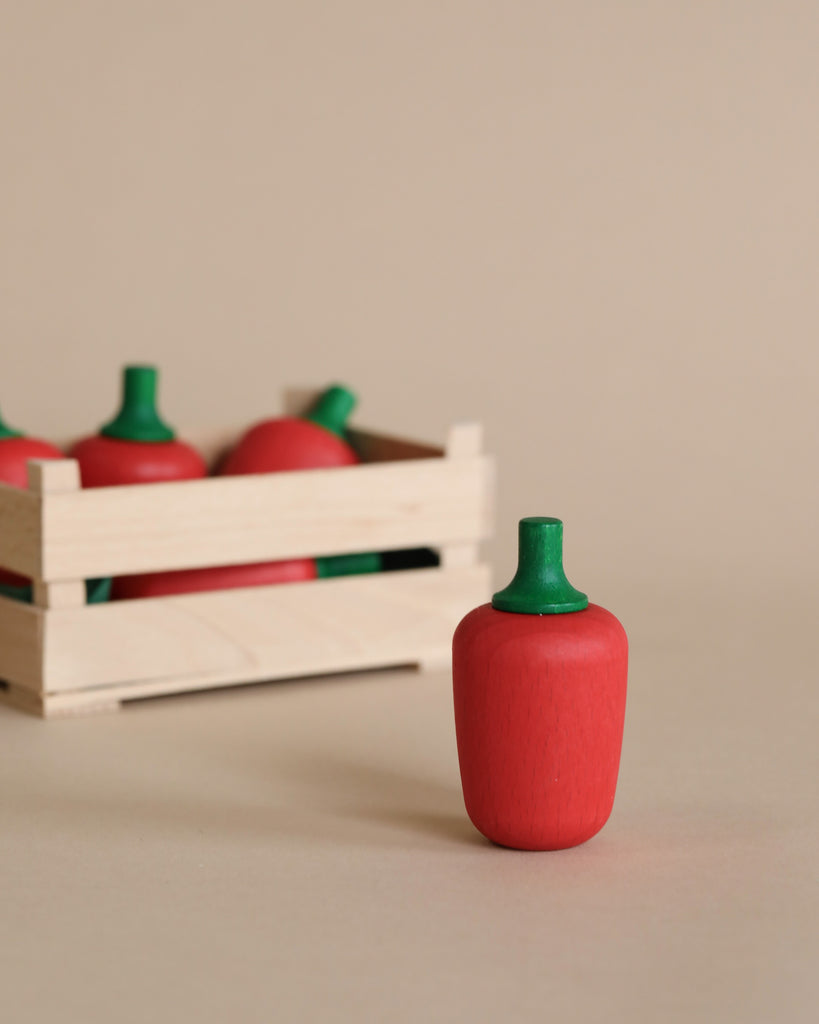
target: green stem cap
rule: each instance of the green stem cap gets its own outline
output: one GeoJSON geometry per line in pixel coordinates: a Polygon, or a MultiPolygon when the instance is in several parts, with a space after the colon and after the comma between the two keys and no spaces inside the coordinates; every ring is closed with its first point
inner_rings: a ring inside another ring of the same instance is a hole
{"type": "Polygon", "coordinates": [[[357,402],[356,395],[347,388],[341,385],[333,385],[321,394],[304,418],[318,425],[339,436],[343,437],[347,420],[357,402]]]}
{"type": "Polygon", "coordinates": [[[142,442],[165,442],[174,440],[175,432],[161,419],[156,406],[156,398],[158,375],[157,368],[150,366],[126,366],[123,372],[123,382],[122,403],[119,411],[112,421],[101,428],[100,435],[126,440],[142,442]]]}
{"type": "Polygon", "coordinates": [[[355,553],[332,556],[319,556],[315,559],[318,578],[331,578],[341,576],[366,574],[379,572],[383,569],[380,554],[375,552],[355,553]]]}
{"type": "Polygon", "coordinates": [[[558,614],[583,610],[589,605],[588,597],[574,588],[566,578],[563,567],[562,550],[563,523],[559,519],[547,517],[527,517],[519,521],[519,551],[517,571],[510,585],[493,595],[492,608],[503,611],[527,614],[558,614]]]}
{"type": "Polygon", "coordinates": [[[21,437],[23,436],[22,432],[16,430],[6,425],[1,416],[0,417],[0,439],[4,439],[21,437]]]}

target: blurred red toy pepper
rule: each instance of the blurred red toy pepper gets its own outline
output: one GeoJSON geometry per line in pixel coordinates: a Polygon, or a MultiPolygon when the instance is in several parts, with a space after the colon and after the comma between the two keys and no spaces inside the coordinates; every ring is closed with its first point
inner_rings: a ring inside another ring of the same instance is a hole
{"type": "MultiPolygon", "coordinates": [[[[219,472],[224,475],[237,475],[357,464],[359,460],[342,436],[345,422],[355,404],[355,397],[349,390],[335,385],[322,394],[306,418],[282,417],[263,421],[250,428],[227,457],[219,472]]],[[[114,582],[113,597],[128,599],[294,582],[341,574],[374,571],[369,561],[376,556],[351,556],[344,561],[331,558],[308,558],[207,568],[125,577],[114,582]]]]}
{"type": "Polygon", "coordinates": [[[609,818],[615,795],[623,733],[627,676],[627,637],[618,619],[571,586],[562,569],[562,521],[534,516],[519,523],[519,566],[513,581],[489,603],[470,612],[458,626],[453,639],[454,709],[462,784],[467,813],[480,832],[500,845],[525,850],[557,850],[583,843],[597,833],[609,818]]]}
{"type": "Polygon", "coordinates": [[[117,577],[114,581],[111,595],[115,599],[132,599],[165,596],[188,593],[259,586],[315,579],[317,575],[315,560],[306,558],[275,562],[202,568],[117,577]]]}
{"type": "MultiPolygon", "coordinates": [[[[27,465],[29,459],[65,459],[65,454],[55,446],[46,441],[23,435],[21,432],[7,426],[0,416],[0,482],[16,487],[27,488],[27,465]]],[[[31,581],[7,570],[0,569],[0,585],[9,589],[10,595],[17,588],[29,588],[31,581]]]]}
{"type": "Polygon", "coordinates": [[[24,435],[21,432],[8,427],[0,416],[0,481],[21,488],[27,488],[27,464],[29,459],[61,459],[66,457],[62,451],[49,442],[24,435]]]}
{"type": "Polygon", "coordinates": [[[95,435],[76,442],[69,454],[79,462],[82,486],[95,487],[197,479],[207,475],[207,468],[201,455],[191,445],[176,439],[174,430],[161,419],[156,404],[158,371],[152,366],[128,366],[124,368],[122,405],[116,417],[95,435]]]}
{"type": "Polygon", "coordinates": [[[336,556],[325,556],[260,563],[224,566],[125,576],[114,579],[112,594],[113,599],[132,599],[287,583],[349,575],[356,575],[377,572],[382,568],[380,556],[369,553],[336,556]]]}
{"type": "Polygon", "coordinates": [[[249,429],[227,457],[219,472],[224,475],[248,474],[354,465],[361,461],[344,437],[345,423],[356,403],[355,395],[345,387],[336,385],[326,389],[304,417],[277,417],[260,422],[249,429]]]}

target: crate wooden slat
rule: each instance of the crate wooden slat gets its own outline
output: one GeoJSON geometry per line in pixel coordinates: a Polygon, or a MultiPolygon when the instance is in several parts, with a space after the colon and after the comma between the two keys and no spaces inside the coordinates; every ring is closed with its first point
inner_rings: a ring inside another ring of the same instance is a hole
{"type": "Polygon", "coordinates": [[[49,691],[24,680],[14,685],[14,693],[41,699],[44,714],[144,697],[243,683],[357,669],[405,665],[435,666],[447,663],[451,635],[467,605],[482,598],[488,586],[488,570],[483,566],[447,572],[432,569],[124,602],[49,613],[45,624],[44,671],[49,691]]]}
{"type": "MultiPolygon", "coordinates": [[[[480,428],[466,424],[453,428],[443,448],[360,429],[354,432],[356,446],[368,461],[355,467],[82,491],[73,459],[31,464],[29,492],[0,486],[0,563],[34,578],[33,606],[0,597],[0,700],[44,716],[108,709],[130,699],[280,678],[398,665],[447,663],[452,633],[463,613],[489,596],[489,571],[478,559],[478,543],[491,532],[492,460],[481,452],[480,428]],[[82,580],[90,577],[229,564],[305,556],[432,546],[441,553],[441,567],[86,606],[82,580]]],[[[237,439],[238,432],[210,431],[207,453],[215,461],[237,439]]]]}
{"type": "Polygon", "coordinates": [[[42,684],[42,638],[43,616],[40,610],[0,595],[0,679],[14,682],[26,688],[40,689],[42,684]]]}
{"type": "Polygon", "coordinates": [[[0,482],[0,566],[29,577],[37,576],[41,569],[41,504],[37,495],[0,482]]]}
{"type": "Polygon", "coordinates": [[[485,527],[480,500],[487,483],[484,459],[433,459],[368,464],[336,470],[314,470],[123,487],[100,488],[52,494],[43,507],[41,576],[49,581],[320,555],[421,546],[431,537],[440,543],[483,538],[485,527]],[[162,486],[161,502],[155,491],[162,486]]]}

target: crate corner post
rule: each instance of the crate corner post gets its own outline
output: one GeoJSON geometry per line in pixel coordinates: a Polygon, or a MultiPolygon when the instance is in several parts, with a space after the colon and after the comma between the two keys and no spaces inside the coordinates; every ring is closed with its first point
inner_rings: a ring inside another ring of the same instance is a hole
{"type": "MultiPolygon", "coordinates": [[[[66,458],[58,460],[30,460],[28,466],[28,477],[29,491],[38,496],[42,502],[41,527],[45,535],[47,519],[46,503],[50,495],[78,491],[81,487],[79,466],[75,459],[66,458]]],[[[56,580],[48,579],[49,568],[47,559],[44,555],[39,575],[33,578],[33,604],[40,609],[78,607],[85,604],[85,580],[56,580]]]]}

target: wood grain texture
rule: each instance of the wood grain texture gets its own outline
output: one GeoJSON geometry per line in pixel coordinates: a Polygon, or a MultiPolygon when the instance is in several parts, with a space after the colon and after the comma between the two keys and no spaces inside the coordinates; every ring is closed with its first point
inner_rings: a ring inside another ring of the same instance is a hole
{"type": "Polygon", "coordinates": [[[39,717],[47,717],[43,696],[37,692],[3,681],[0,687],[0,705],[11,707],[39,717]]]}
{"type": "Polygon", "coordinates": [[[84,580],[72,580],[49,582],[34,579],[32,590],[32,600],[34,605],[41,608],[62,608],[83,606],[86,602],[86,589],[84,580]]]}
{"type": "MultiPolygon", "coordinates": [[[[0,691],[0,704],[4,703],[40,717],[52,719],[109,713],[120,710],[123,706],[136,701],[172,696],[180,696],[205,690],[266,685],[282,680],[277,677],[270,676],[256,681],[183,678],[128,684],[116,684],[110,687],[40,695],[15,687],[0,691]]],[[[416,668],[421,672],[447,671],[452,663],[449,655],[442,653],[435,657],[429,657],[412,664],[394,664],[379,667],[386,669],[416,668]]],[[[301,678],[325,678],[336,675],[341,683],[348,672],[340,671],[322,672],[319,677],[309,673],[302,674],[301,678]]]]}
{"type": "Polygon", "coordinates": [[[372,550],[387,550],[477,540],[489,534],[488,512],[491,463],[485,456],[468,459],[427,459],[330,469],[106,488],[48,495],[43,508],[42,578],[51,581],[372,550]]]}
{"type": "Polygon", "coordinates": [[[23,489],[0,483],[0,566],[28,577],[34,577],[39,573],[41,565],[40,550],[41,535],[40,512],[40,501],[37,495],[23,489]]]}
{"type": "MultiPolygon", "coordinates": [[[[81,485],[79,466],[75,459],[63,460],[31,460],[28,464],[28,478],[29,490],[40,497],[60,493],[70,493],[79,492],[81,485]]],[[[34,605],[41,608],[64,608],[84,605],[86,600],[86,592],[84,580],[80,579],[49,582],[39,578],[33,579],[32,598],[34,605]]],[[[41,516],[43,504],[41,501],[41,516]]]]}
{"type": "Polygon", "coordinates": [[[440,550],[441,565],[445,568],[452,568],[477,564],[479,555],[479,546],[475,543],[465,543],[463,544],[456,544],[444,545],[440,550]]]}
{"type": "Polygon", "coordinates": [[[449,659],[452,631],[466,609],[489,595],[489,571],[484,566],[454,570],[430,569],[133,601],[124,601],[49,612],[45,620],[45,690],[49,695],[102,687],[121,698],[261,680],[392,665],[442,662],[449,659]]]}
{"type": "Polygon", "coordinates": [[[37,494],[68,492],[78,491],[81,486],[79,466],[76,460],[67,458],[51,460],[28,460],[28,486],[30,491],[37,494]]]}
{"type": "Polygon", "coordinates": [[[119,699],[104,692],[94,691],[53,695],[47,695],[14,685],[5,685],[0,688],[0,705],[5,705],[41,718],[61,718],[110,712],[118,710],[122,704],[119,699]]]}
{"type": "MultiPolygon", "coordinates": [[[[9,567],[33,577],[35,607],[0,598],[0,678],[7,681],[0,698],[38,714],[48,716],[111,709],[123,700],[279,678],[407,664],[438,667],[449,662],[452,631],[464,612],[489,596],[489,570],[478,564],[478,543],[491,529],[493,461],[481,453],[481,431],[476,425],[460,425],[445,448],[359,429],[352,434],[366,463],[351,467],[217,478],[171,483],[80,489],[77,461],[66,459],[31,464],[29,492],[0,487],[0,552],[10,551],[9,567]],[[374,550],[397,551],[431,547],[441,551],[441,567],[86,606],[84,578],[211,567],[374,550]]],[[[190,434],[213,465],[242,434],[239,429],[190,434]]],[[[303,411],[316,392],[288,397],[290,411],[303,411]]]]}
{"type": "Polygon", "coordinates": [[[38,690],[42,688],[42,657],[41,652],[43,615],[31,606],[12,599],[0,596],[0,680],[16,684],[29,689],[38,690]]]}

